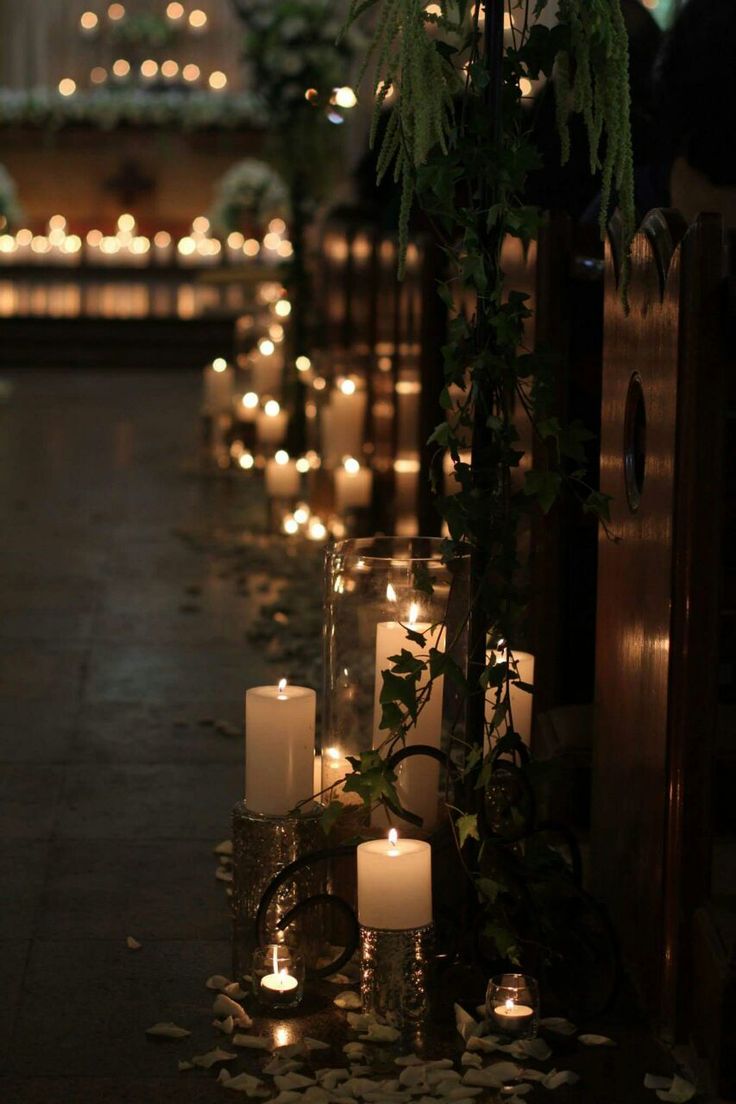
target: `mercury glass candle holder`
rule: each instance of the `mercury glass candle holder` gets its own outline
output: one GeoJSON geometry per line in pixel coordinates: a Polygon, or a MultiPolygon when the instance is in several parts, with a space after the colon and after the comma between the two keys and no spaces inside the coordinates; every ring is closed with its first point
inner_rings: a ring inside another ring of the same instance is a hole
{"type": "MultiPolygon", "coordinates": [[[[391,657],[405,650],[426,661],[432,647],[449,654],[464,673],[467,669],[467,619],[469,603],[470,558],[463,554],[443,563],[440,538],[373,537],[340,541],[327,553],[324,649],[325,690],[322,741],[322,787],[350,802],[352,794],[340,795],[342,781],[351,768],[347,758],[380,746],[391,733],[382,726],[382,672],[392,667],[391,657]]],[[[440,675],[432,684],[428,698],[406,738],[407,746],[421,744],[448,751],[452,737],[462,737],[463,697],[451,680],[440,675]]],[[[422,817],[424,831],[431,832],[443,818],[445,773],[437,759],[415,756],[406,760],[398,767],[398,789],[404,807],[422,817]]],[[[375,828],[388,827],[382,810],[373,815],[375,828]]],[[[419,678],[419,690],[427,684],[428,674],[419,678]]]]}
{"type": "Polygon", "coordinates": [[[253,955],[251,974],[254,995],[263,1010],[278,1010],[297,1007],[301,1002],[304,994],[305,960],[297,951],[284,945],[275,943],[256,949],[253,955]]]}
{"type": "Polygon", "coordinates": [[[486,1018],[494,1031],[514,1039],[534,1038],[537,1034],[539,1013],[539,992],[537,982],[533,977],[522,974],[511,973],[495,976],[489,981],[486,996],[486,1018]]]}

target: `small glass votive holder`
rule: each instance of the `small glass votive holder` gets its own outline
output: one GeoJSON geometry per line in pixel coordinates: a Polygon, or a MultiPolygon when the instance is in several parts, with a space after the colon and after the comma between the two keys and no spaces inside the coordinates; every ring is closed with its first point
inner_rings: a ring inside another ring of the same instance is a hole
{"type": "Polygon", "coordinates": [[[296,1007],[301,1003],[304,993],[305,965],[303,956],[283,944],[271,944],[254,950],[251,972],[253,991],[255,997],[264,1010],[277,1010],[296,1007]]]}
{"type": "Polygon", "coordinates": [[[486,994],[486,1016],[492,1030],[514,1039],[523,1039],[534,1038],[537,1034],[539,1014],[539,992],[537,982],[533,977],[522,974],[509,973],[495,976],[489,981],[486,994]]]}

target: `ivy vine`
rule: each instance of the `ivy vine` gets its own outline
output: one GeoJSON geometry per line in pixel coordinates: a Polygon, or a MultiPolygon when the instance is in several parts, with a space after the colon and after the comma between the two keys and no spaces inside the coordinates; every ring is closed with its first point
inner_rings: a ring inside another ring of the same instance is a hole
{"type": "MultiPolygon", "coordinates": [[[[556,363],[525,345],[525,328],[531,314],[527,295],[508,286],[502,266],[502,244],[510,235],[528,246],[537,234],[542,213],[525,202],[527,174],[541,166],[524,100],[526,82],[554,78],[563,160],[569,155],[568,118],[579,113],[587,129],[591,171],[602,171],[601,232],[615,193],[629,241],[634,229],[627,40],[619,0],[560,0],[558,21],[549,27],[542,19],[548,0],[353,0],[347,26],[370,14],[374,31],[362,71],[371,73],[374,103],[372,141],[390,89],[397,93],[378,153],[378,178],[390,172],[401,188],[400,275],[414,202],[431,222],[447,258],[447,279],[437,289],[450,313],[440,404],[445,414],[429,440],[437,449],[435,472],[441,474],[443,454],[450,453],[461,492],[436,499],[449,533],[443,549],[448,558],[469,544],[473,558],[473,600],[470,612],[471,660],[468,673],[461,671],[446,654],[414,638],[420,654],[402,648],[383,675],[383,745],[353,759],[344,789],[409,820],[419,819],[401,807],[394,761],[440,674],[463,687],[468,710],[449,754],[447,803],[456,846],[484,918],[484,935],[500,957],[517,962],[530,945],[549,944],[553,897],[551,880],[565,875],[557,851],[541,842],[531,813],[528,755],[514,723],[510,687],[532,692],[520,679],[512,645],[523,638],[527,596],[519,583],[518,529],[529,514],[547,514],[561,497],[572,497],[607,525],[608,499],[588,484],[585,449],[592,435],[579,423],[565,424],[553,408],[556,363]],[[522,480],[514,477],[523,457],[519,420],[528,419],[538,446],[522,480]],[[462,454],[472,440],[471,462],[462,454]]],[[[325,822],[332,823],[340,811],[338,800],[328,802],[325,822]]]]}

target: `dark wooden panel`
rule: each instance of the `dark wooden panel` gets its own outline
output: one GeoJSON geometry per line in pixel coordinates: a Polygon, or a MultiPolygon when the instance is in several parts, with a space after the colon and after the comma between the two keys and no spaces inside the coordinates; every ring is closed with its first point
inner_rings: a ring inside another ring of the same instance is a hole
{"type": "Polygon", "coordinates": [[[676,426],[678,391],[678,309],[680,285],[680,255],[665,216],[652,212],[633,242],[629,314],[624,313],[616,277],[616,254],[620,244],[615,231],[606,258],[604,348],[600,476],[602,490],[612,496],[611,529],[615,542],[602,533],[599,542],[596,684],[596,735],[594,753],[592,817],[592,876],[595,888],[609,905],[637,986],[649,1008],[659,1012],[663,964],[663,916],[668,776],[667,722],[668,718],[676,426]],[[646,415],[645,472],[638,505],[631,485],[627,491],[624,430],[635,372],[638,376],[646,415]]]}

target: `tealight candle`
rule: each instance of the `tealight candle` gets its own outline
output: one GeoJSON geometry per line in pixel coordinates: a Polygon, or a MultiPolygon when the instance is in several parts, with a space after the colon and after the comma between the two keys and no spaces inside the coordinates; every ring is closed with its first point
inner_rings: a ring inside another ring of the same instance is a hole
{"type": "Polygon", "coordinates": [[[247,690],[245,704],[245,736],[246,742],[245,797],[248,808],[254,812],[268,815],[283,816],[312,795],[315,746],[316,692],[309,688],[288,685],[285,678],[276,686],[262,686],[247,690]]]}
{"type": "MultiPolygon", "coordinates": [[[[403,624],[400,620],[382,621],[377,624],[375,656],[374,715],[373,747],[378,747],[386,739],[387,731],[380,728],[382,709],[380,698],[383,687],[383,672],[394,666],[389,658],[407,649],[413,657],[426,656],[430,648],[444,650],[444,625],[433,626],[428,622],[421,620],[421,610],[417,602],[410,602],[403,616],[403,624]],[[425,636],[425,646],[407,637],[407,630],[425,636]]],[[[438,815],[439,763],[427,757],[418,756],[405,761],[399,768],[399,793],[406,809],[422,817],[424,829],[432,829],[436,824],[438,815]]],[[[430,696],[419,712],[416,723],[406,733],[406,746],[418,744],[441,748],[444,677],[439,675],[432,683],[430,696]]],[[[427,686],[429,673],[424,671],[417,683],[417,693],[427,686]]],[[[398,600],[393,587],[389,582],[386,595],[387,601],[396,604],[398,600]]],[[[383,811],[379,810],[377,815],[384,824],[383,811]]]]}
{"type": "Polygon", "coordinates": [[[360,844],[357,849],[357,869],[358,919],[363,927],[394,931],[402,931],[425,927],[432,923],[431,849],[429,843],[414,839],[399,839],[396,830],[392,828],[387,839],[373,840],[360,844]]]}
{"type": "Polygon", "coordinates": [[[489,982],[486,999],[486,1009],[489,1020],[503,1034],[519,1038],[530,1038],[536,1034],[536,1024],[539,1002],[537,984],[533,978],[520,974],[506,974],[494,978],[489,982]]]}
{"type": "Polygon", "coordinates": [[[282,944],[272,944],[267,947],[258,949],[254,952],[251,972],[254,994],[261,1004],[271,1008],[292,1007],[300,1003],[303,994],[304,964],[303,958],[282,944]]]}

